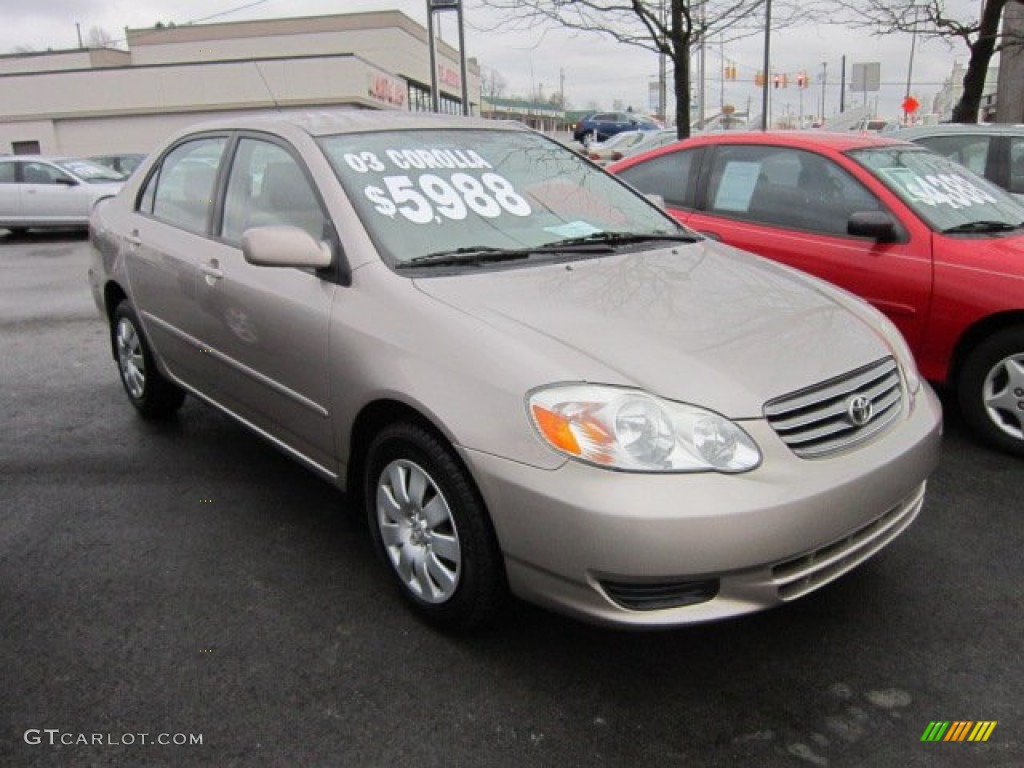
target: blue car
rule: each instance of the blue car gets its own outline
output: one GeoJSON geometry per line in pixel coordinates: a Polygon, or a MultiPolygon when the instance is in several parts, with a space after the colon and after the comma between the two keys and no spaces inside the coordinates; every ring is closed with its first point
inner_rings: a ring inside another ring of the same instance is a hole
{"type": "Polygon", "coordinates": [[[589,115],[576,124],[574,131],[574,140],[586,144],[595,141],[605,141],[611,136],[627,130],[660,130],[661,126],[652,120],[643,116],[626,112],[600,112],[589,115]]]}

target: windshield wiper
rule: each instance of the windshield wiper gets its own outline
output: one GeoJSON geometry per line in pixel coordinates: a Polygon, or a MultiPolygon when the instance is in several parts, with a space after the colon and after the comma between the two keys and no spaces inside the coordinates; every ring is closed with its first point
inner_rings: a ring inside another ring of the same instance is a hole
{"type": "Polygon", "coordinates": [[[1024,226],[1024,222],[1017,224],[994,220],[982,220],[962,224],[942,230],[942,234],[975,233],[986,233],[1003,232],[1016,230],[1024,226]]]}
{"type": "Polygon", "coordinates": [[[561,241],[537,246],[509,249],[486,246],[469,246],[425,254],[397,264],[395,268],[409,268],[429,266],[475,265],[486,263],[524,259],[536,254],[561,253],[565,252],[578,253],[609,253],[613,250],[610,245],[598,242],[579,242],[561,241]]]}
{"type": "Polygon", "coordinates": [[[657,233],[613,232],[598,232],[581,237],[571,238],[548,244],[543,248],[552,250],[569,246],[594,244],[621,245],[651,241],[668,241],[692,243],[705,239],[698,235],[687,233],[657,233]]]}
{"type": "Polygon", "coordinates": [[[401,269],[429,266],[477,265],[487,263],[525,259],[535,254],[568,253],[611,253],[615,246],[655,240],[664,240],[678,242],[697,242],[701,237],[682,233],[665,234],[656,233],[601,232],[581,237],[565,239],[535,246],[510,249],[482,245],[468,246],[429,253],[396,264],[396,268],[401,269]]]}
{"type": "Polygon", "coordinates": [[[429,253],[395,264],[398,269],[425,266],[445,266],[487,263],[528,258],[533,251],[529,249],[505,249],[480,245],[463,247],[429,253]]]}

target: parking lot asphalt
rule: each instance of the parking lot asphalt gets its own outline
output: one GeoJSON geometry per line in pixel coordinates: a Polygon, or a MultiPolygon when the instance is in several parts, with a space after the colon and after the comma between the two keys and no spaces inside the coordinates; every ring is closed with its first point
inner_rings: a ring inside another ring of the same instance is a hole
{"type": "Polygon", "coordinates": [[[341,494],[212,409],[190,399],[175,421],[159,427],[138,420],[121,391],[107,336],[86,288],[87,241],[71,234],[9,237],[0,232],[0,766],[856,766],[1019,766],[1024,764],[1024,612],[1020,589],[1024,579],[1024,463],[973,443],[949,408],[942,461],[931,481],[924,512],[907,533],[869,563],[810,597],[776,610],[725,622],[652,633],[631,633],[594,627],[516,603],[494,629],[459,639],[435,632],[407,613],[372,553],[365,525],[341,494]],[[933,721],[995,721],[987,743],[921,741],[933,721]]]}

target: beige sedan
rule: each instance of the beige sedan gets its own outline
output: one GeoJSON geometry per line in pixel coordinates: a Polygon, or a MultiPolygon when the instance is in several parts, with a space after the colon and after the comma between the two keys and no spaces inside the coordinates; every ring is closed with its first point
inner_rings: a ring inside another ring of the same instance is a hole
{"type": "Polygon", "coordinates": [[[92,291],[110,331],[111,349],[128,400],[144,418],[170,418],[188,393],[228,414],[364,504],[375,546],[402,597],[424,617],[447,628],[468,629],[494,617],[509,593],[590,620],[623,625],[668,626],[729,616],[784,603],[824,585],[885,547],[917,517],[939,448],[941,410],[894,327],[867,305],[819,281],[703,238],[679,226],[655,205],[558,143],[515,125],[432,116],[351,112],[218,122],[180,133],[151,155],[117,198],[99,206],[91,217],[92,291]]]}

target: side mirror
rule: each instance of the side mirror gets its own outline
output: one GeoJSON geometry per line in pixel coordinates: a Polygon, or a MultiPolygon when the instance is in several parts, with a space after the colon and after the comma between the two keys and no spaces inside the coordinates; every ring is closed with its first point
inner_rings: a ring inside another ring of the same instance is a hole
{"type": "Polygon", "coordinates": [[[242,239],[243,256],[248,263],[259,266],[322,269],[332,266],[333,258],[330,246],[323,242],[315,240],[308,232],[295,226],[279,225],[252,228],[244,232],[242,239]]]}
{"type": "Polygon", "coordinates": [[[68,177],[64,176],[57,176],[54,180],[53,184],[69,187],[77,186],[78,182],[68,177]]]}
{"type": "Polygon", "coordinates": [[[891,242],[899,240],[897,223],[889,213],[882,211],[860,211],[850,214],[847,225],[847,235],[871,238],[879,242],[891,242]]]}

